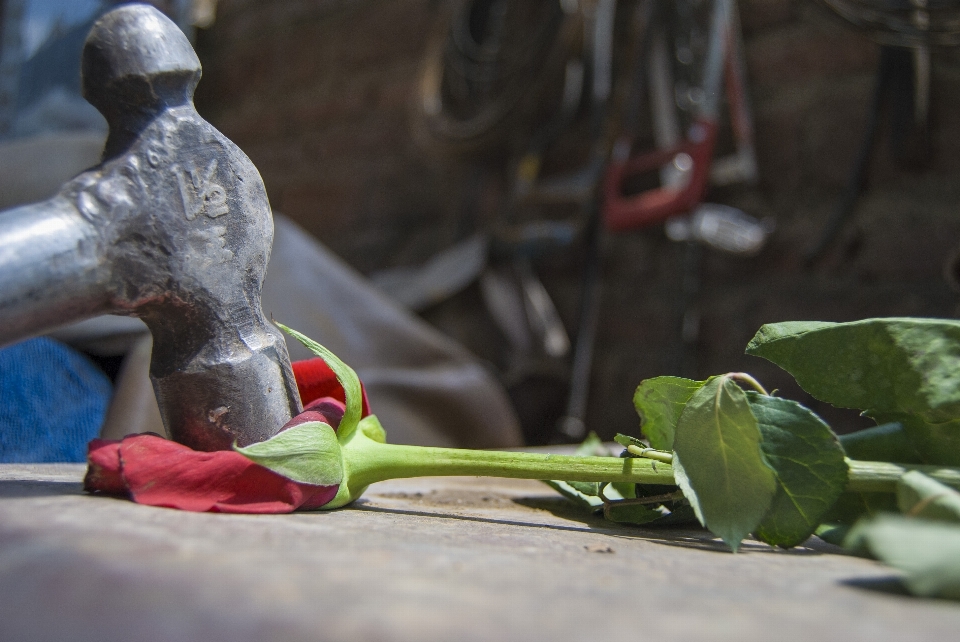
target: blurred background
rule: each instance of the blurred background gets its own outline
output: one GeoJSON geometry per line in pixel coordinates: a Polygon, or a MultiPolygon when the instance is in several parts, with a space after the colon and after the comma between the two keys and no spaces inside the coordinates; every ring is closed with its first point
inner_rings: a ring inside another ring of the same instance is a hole
{"type": "MultiPolygon", "coordinates": [[[[790,320],[844,321],[877,316],[957,317],[958,304],[954,258],[960,238],[960,58],[954,40],[960,3],[878,0],[206,0],[157,4],[191,33],[204,70],[195,98],[199,112],[247,153],[262,174],[273,209],[289,217],[387,294],[478,356],[507,390],[528,444],[579,441],[591,429],[607,440],[618,432],[638,432],[631,394],[642,379],[664,374],[699,378],[740,369],[820,412],[840,433],[871,423],[810,399],[783,371],[742,351],[763,323],[790,320]]],[[[76,70],[58,62],[44,72],[45,84],[23,84],[24,71],[57,59],[57,47],[78,49],[94,16],[105,7],[95,0],[1,0],[0,128],[6,148],[45,132],[103,132],[102,119],[79,98],[76,70]]],[[[8,154],[0,172],[19,171],[8,154]]]]}

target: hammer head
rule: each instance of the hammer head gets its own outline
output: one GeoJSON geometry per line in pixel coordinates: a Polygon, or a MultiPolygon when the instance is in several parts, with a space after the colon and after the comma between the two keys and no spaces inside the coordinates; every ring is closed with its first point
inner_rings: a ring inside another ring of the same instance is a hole
{"type": "Polygon", "coordinates": [[[100,229],[104,261],[112,270],[106,286],[111,309],[143,318],[154,336],[151,375],[164,423],[174,439],[198,449],[211,450],[261,441],[273,435],[301,407],[284,342],[278,330],[264,319],[260,304],[260,292],[272,243],[272,217],[262,180],[250,160],[233,144],[196,113],[191,100],[202,69],[195,53],[179,28],[156,9],[143,5],[126,5],[104,15],[94,26],[84,46],[82,63],[84,96],[102,112],[111,126],[103,164],[63,189],[80,212],[100,229]]]}
{"type": "Polygon", "coordinates": [[[160,12],[147,5],[126,5],[104,15],[94,26],[84,46],[82,63],[84,96],[102,112],[111,126],[103,164],[65,186],[63,192],[99,230],[103,262],[111,268],[106,288],[111,310],[142,317],[154,336],[151,375],[164,423],[174,440],[205,450],[229,448],[235,441],[242,445],[269,438],[301,408],[284,342],[278,330],[264,319],[260,304],[260,292],[272,243],[272,217],[262,180],[250,160],[233,144],[196,113],[191,100],[201,72],[199,60],[181,30],[160,12]]]}
{"type": "Polygon", "coordinates": [[[192,99],[201,66],[187,39],[172,21],[148,5],[126,5],[105,14],[94,26],[83,49],[83,94],[106,116],[110,129],[102,163],[67,182],[53,199],[0,213],[0,345],[97,314],[112,313],[142,317],[154,336],[151,375],[164,423],[171,437],[196,449],[213,450],[254,443],[274,435],[301,407],[284,341],[278,330],[264,319],[259,299],[273,237],[273,220],[262,180],[247,156],[195,112],[192,99]]]}
{"type": "Polygon", "coordinates": [[[148,7],[125,6],[107,13],[95,23],[85,42],[81,64],[84,97],[110,119],[129,119],[133,113],[156,110],[161,102],[181,104],[190,100],[201,75],[201,65],[187,38],[165,15],[148,7]]]}

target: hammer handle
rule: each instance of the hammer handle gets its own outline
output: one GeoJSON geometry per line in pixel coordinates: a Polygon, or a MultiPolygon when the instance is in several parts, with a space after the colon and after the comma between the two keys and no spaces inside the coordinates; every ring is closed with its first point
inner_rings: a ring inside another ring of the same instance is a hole
{"type": "Polygon", "coordinates": [[[107,304],[106,286],[109,276],[100,257],[99,235],[94,227],[81,217],[68,199],[55,197],[47,201],[19,207],[0,213],[0,347],[52,330],[66,323],[85,319],[104,312],[107,304]]]}

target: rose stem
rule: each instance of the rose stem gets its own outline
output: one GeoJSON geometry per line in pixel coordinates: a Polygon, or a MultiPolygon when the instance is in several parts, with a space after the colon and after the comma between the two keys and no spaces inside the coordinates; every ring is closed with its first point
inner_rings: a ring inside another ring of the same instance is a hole
{"type": "MultiPolygon", "coordinates": [[[[431,476],[480,476],[542,480],[553,479],[590,482],[627,482],[651,484],[674,484],[672,467],[668,464],[644,458],[590,457],[539,453],[439,448],[384,444],[364,439],[343,451],[345,469],[349,472],[349,484],[357,488],[388,479],[431,476]]],[[[910,470],[918,470],[951,487],[960,488],[960,469],[936,466],[910,465],[848,460],[849,478],[846,490],[857,492],[895,492],[898,478],[910,470]]]]}

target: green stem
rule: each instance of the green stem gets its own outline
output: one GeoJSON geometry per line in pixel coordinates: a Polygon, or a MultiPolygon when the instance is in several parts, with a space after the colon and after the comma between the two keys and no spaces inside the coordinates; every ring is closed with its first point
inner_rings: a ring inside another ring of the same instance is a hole
{"type": "Polygon", "coordinates": [[[739,372],[733,372],[726,375],[732,379],[746,383],[761,394],[768,395],[768,393],[760,383],[753,377],[747,373],[739,372]]]}
{"type": "MultiPolygon", "coordinates": [[[[542,480],[555,480],[593,482],[620,482],[669,485],[675,484],[672,465],[646,458],[588,457],[539,453],[438,448],[387,444],[370,438],[363,429],[350,438],[341,451],[345,476],[336,499],[325,508],[342,506],[359,497],[370,484],[391,479],[434,476],[477,476],[542,480]]],[[[936,466],[912,465],[847,460],[849,479],[846,490],[853,492],[895,492],[897,482],[907,471],[918,470],[951,487],[960,489],[960,469],[936,466]]]]}
{"type": "Polygon", "coordinates": [[[674,484],[672,466],[649,459],[605,457],[590,457],[522,452],[470,450],[399,445],[380,443],[358,433],[342,451],[345,478],[337,499],[328,507],[333,508],[344,504],[360,495],[369,484],[392,479],[431,476],[478,476],[543,480],[557,479],[567,481],[600,482],[619,482],[657,484],[674,484]]]}
{"type": "Polygon", "coordinates": [[[644,448],[631,444],[625,448],[628,452],[638,457],[650,459],[669,464],[672,464],[673,458],[673,453],[671,452],[662,451],[651,448],[644,448]]]}
{"type": "Polygon", "coordinates": [[[960,469],[930,465],[910,465],[879,462],[852,460],[846,459],[849,469],[849,479],[846,490],[860,492],[895,492],[898,480],[908,471],[919,471],[950,487],[960,489],[960,469]]]}
{"type": "Polygon", "coordinates": [[[596,457],[500,451],[487,451],[380,444],[366,445],[362,453],[354,451],[345,463],[351,476],[365,485],[388,479],[427,476],[485,476],[541,480],[552,479],[589,482],[630,482],[654,484],[673,484],[672,467],[651,460],[630,458],[596,457]]]}

